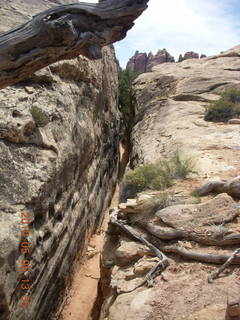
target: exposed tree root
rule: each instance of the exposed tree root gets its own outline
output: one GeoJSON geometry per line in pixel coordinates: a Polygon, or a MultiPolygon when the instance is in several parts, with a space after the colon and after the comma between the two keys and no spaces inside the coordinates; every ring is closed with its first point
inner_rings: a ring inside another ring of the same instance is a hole
{"type": "Polygon", "coordinates": [[[118,210],[112,212],[110,219],[110,224],[111,224],[119,228],[126,233],[136,240],[139,241],[145,245],[152,251],[154,252],[159,259],[159,262],[149,271],[140,285],[130,291],[126,292],[130,292],[145,284],[149,286],[153,286],[153,282],[154,276],[158,273],[156,272],[162,271],[169,265],[168,258],[156,247],[151,243],[144,238],[140,233],[136,232],[133,228],[126,224],[122,221],[117,219],[116,215],[117,217],[118,210]]]}
{"type": "Polygon", "coordinates": [[[198,233],[193,231],[189,231],[177,229],[167,230],[151,223],[139,222],[137,224],[146,231],[155,236],[161,240],[167,241],[176,240],[181,240],[194,241],[206,245],[220,246],[224,246],[240,244],[240,233],[235,233],[227,235],[221,234],[214,235],[214,234],[209,235],[207,232],[202,233],[198,233]]]}
{"type": "MultiPolygon", "coordinates": [[[[160,244],[159,247],[163,252],[168,253],[174,253],[179,255],[189,260],[193,260],[205,263],[216,264],[221,264],[226,262],[231,256],[223,254],[210,254],[192,250],[188,250],[185,248],[180,246],[172,245],[164,245],[160,244]]],[[[240,263],[240,257],[236,257],[236,259],[231,263],[239,265],[240,263]]]]}
{"type": "Polygon", "coordinates": [[[240,253],[240,248],[236,249],[227,261],[219,268],[214,271],[208,278],[208,282],[211,283],[228,267],[231,265],[236,258],[238,253],[240,253]]]}
{"type": "Polygon", "coordinates": [[[148,273],[140,284],[133,289],[125,292],[131,292],[145,284],[149,286],[153,286],[153,280],[159,270],[162,271],[167,267],[169,263],[167,258],[164,253],[170,253],[179,255],[185,259],[204,263],[215,264],[224,264],[212,274],[209,277],[209,282],[211,282],[226,268],[231,264],[240,265],[240,256],[236,256],[240,251],[238,248],[232,255],[207,253],[194,250],[189,250],[176,244],[168,245],[162,240],[189,240],[208,245],[220,246],[231,245],[240,243],[240,233],[226,235],[220,235],[221,239],[214,238],[203,233],[199,234],[195,232],[174,229],[172,230],[165,230],[159,226],[155,226],[150,223],[138,222],[138,224],[143,230],[150,240],[146,240],[144,236],[134,229],[134,227],[130,226],[124,221],[117,218],[119,210],[117,209],[113,209],[111,215],[109,223],[118,228],[125,233],[129,235],[134,239],[146,245],[150,250],[154,252],[159,259],[159,261],[148,273]]]}
{"type": "Polygon", "coordinates": [[[215,181],[210,182],[198,188],[194,191],[197,195],[202,196],[209,195],[207,194],[213,193],[218,194],[222,193],[226,193],[231,196],[235,198],[240,199],[240,176],[237,177],[229,181],[225,180],[215,181]]]}

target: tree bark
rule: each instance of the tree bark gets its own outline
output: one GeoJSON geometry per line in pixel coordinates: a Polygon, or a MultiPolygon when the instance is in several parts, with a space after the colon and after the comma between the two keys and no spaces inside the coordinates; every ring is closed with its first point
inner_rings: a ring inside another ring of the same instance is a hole
{"type": "Polygon", "coordinates": [[[38,70],[47,66],[57,61],[74,58],[81,54],[91,59],[97,59],[101,58],[101,48],[125,37],[127,32],[134,25],[133,21],[147,8],[147,4],[149,0],[106,0],[96,4],[86,3],[77,3],[66,5],[58,6],[43,12],[33,17],[31,21],[17,28],[6,33],[0,34],[0,89],[16,83],[26,78],[38,70]]]}
{"type": "Polygon", "coordinates": [[[138,221],[137,225],[147,232],[163,241],[182,240],[192,241],[206,245],[215,246],[221,246],[219,247],[226,246],[240,244],[240,233],[233,233],[225,235],[226,234],[219,234],[217,237],[213,235],[209,235],[205,233],[199,233],[192,231],[188,231],[177,229],[173,229],[167,230],[151,223],[139,222],[138,221]]]}

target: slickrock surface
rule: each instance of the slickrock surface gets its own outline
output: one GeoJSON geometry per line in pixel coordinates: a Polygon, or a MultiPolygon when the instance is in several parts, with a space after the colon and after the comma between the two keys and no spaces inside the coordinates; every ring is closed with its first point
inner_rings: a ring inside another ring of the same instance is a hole
{"type": "Polygon", "coordinates": [[[131,157],[131,165],[135,166],[144,162],[155,161],[162,156],[166,156],[178,149],[191,154],[196,160],[197,171],[199,176],[207,178],[221,177],[225,178],[237,176],[240,168],[238,159],[240,154],[239,137],[239,126],[235,124],[212,123],[204,121],[205,108],[210,102],[219,98],[219,94],[228,87],[240,88],[239,68],[240,48],[239,46],[220,55],[207,58],[186,60],[181,63],[159,65],[154,68],[154,72],[140,75],[135,83],[134,92],[136,115],[135,125],[132,134],[133,149],[131,157]]]}
{"type": "MultiPolygon", "coordinates": [[[[127,315],[127,319],[150,320],[223,320],[226,314],[228,289],[239,284],[240,273],[238,266],[228,268],[212,283],[208,283],[208,277],[218,266],[214,264],[210,264],[208,258],[213,255],[217,257],[231,254],[239,245],[239,202],[225,193],[199,198],[195,198],[196,202],[191,202],[190,193],[199,187],[213,180],[230,181],[239,176],[240,140],[239,124],[205,122],[204,117],[205,108],[210,102],[219,98],[221,92],[230,87],[240,88],[239,66],[240,58],[240,45],[219,55],[207,58],[186,60],[181,63],[166,63],[154,67],[153,72],[140,75],[134,82],[134,102],[136,116],[131,138],[132,144],[132,152],[130,156],[130,167],[135,168],[144,163],[153,163],[171,156],[178,150],[186,155],[191,155],[195,162],[195,173],[185,180],[176,179],[173,186],[167,190],[170,196],[177,199],[166,208],[152,212],[141,212],[144,205],[138,198],[120,206],[120,218],[150,241],[154,241],[152,235],[158,236],[161,241],[155,239],[155,243],[162,247],[169,260],[170,265],[155,280],[155,284],[151,289],[144,286],[138,287],[146,274],[154,264],[152,253],[131,238],[122,233],[118,237],[119,231],[110,229],[103,254],[103,274],[105,278],[101,285],[106,299],[102,309],[102,320],[121,320],[121,314],[127,315]],[[230,245],[228,239],[236,237],[237,241],[230,245]],[[191,258],[186,258],[185,253],[191,253],[191,258]],[[199,263],[202,257],[206,257],[205,262],[199,263]],[[193,259],[195,254],[200,260],[193,259]],[[135,303],[139,299],[139,306],[135,303]]],[[[238,298],[232,304],[228,301],[228,312],[235,312],[238,307],[238,298]]],[[[150,191],[144,191],[141,197],[149,201],[150,191]]]]}
{"type": "MultiPolygon", "coordinates": [[[[54,64],[36,74],[26,81],[0,91],[0,297],[0,320],[36,320],[49,319],[49,313],[56,302],[63,287],[65,279],[69,277],[74,257],[83,249],[85,241],[100,224],[102,220],[103,209],[110,203],[116,180],[119,155],[118,148],[119,116],[117,106],[117,66],[114,53],[111,48],[105,48],[102,61],[93,62],[81,57],[77,59],[54,64]],[[30,234],[28,238],[32,250],[30,255],[20,255],[20,212],[25,212],[30,215],[30,234]],[[20,288],[22,278],[29,279],[31,287],[29,291],[31,304],[26,310],[19,306],[20,299],[26,292],[20,288]],[[28,259],[31,263],[29,271],[24,274],[19,269],[22,259],[28,259]]],[[[55,5],[73,2],[71,1],[38,1],[2,0],[0,10],[0,31],[6,31],[28,20],[30,16],[55,5]]]]}

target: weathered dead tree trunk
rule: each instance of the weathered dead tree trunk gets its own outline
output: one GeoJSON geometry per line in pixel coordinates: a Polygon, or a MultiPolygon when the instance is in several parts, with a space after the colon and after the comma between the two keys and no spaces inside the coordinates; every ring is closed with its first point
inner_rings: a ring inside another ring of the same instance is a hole
{"type": "Polygon", "coordinates": [[[147,8],[147,4],[149,0],[106,0],[96,4],[86,3],[77,3],[59,6],[45,11],[33,17],[32,20],[16,29],[0,35],[0,89],[15,83],[26,78],[38,70],[51,64],[57,61],[74,58],[81,54],[91,59],[96,59],[101,58],[101,48],[114,42],[122,39],[126,36],[126,32],[134,25],[133,21],[147,8]]]}

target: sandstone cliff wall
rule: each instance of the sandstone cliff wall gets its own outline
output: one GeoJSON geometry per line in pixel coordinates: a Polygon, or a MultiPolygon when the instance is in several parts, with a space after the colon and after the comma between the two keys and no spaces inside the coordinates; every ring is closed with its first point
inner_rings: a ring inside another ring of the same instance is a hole
{"type": "Polygon", "coordinates": [[[154,72],[139,76],[135,83],[134,90],[136,119],[132,134],[133,148],[131,158],[131,162],[133,166],[150,161],[155,161],[161,157],[167,156],[177,149],[181,149],[194,154],[197,160],[198,171],[203,177],[232,176],[236,175],[238,167],[236,156],[239,152],[238,141],[239,126],[235,125],[214,123],[204,121],[205,108],[213,101],[219,98],[221,93],[227,88],[240,88],[239,73],[239,46],[222,54],[207,58],[186,60],[181,63],[160,65],[154,67],[154,72]]]}
{"type": "MultiPolygon", "coordinates": [[[[75,256],[83,250],[85,241],[92,232],[97,229],[102,220],[103,210],[109,204],[116,182],[119,157],[118,145],[119,117],[117,106],[117,65],[114,53],[112,48],[104,48],[102,60],[93,62],[82,57],[72,60],[54,64],[36,74],[22,83],[0,91],[0,298],[0,320],[36,320],[49,319],[49,315],[64,285],[64,281],[69,275],[75,256]],[[20,215],[24,212],[31,217],[29,222],[30,236],[21,235],[22,224],[20,215]],[[23,255],[20,251],[22,241],[29,240],[32,253],[23,255]],[[21,299],[26,293],[30,295],[30,306],[26,308],[19,307],[21,299]],[[20,269],[23,259],[29,260],[31,264],[28,271],[24,272],[20,269]],[[30,290],[21,289],[22,279],[29,280],[30,290]]],[[[6,31],[29,19],[33,15],[51,6],[73,1],[32,1],[7,1],[3,0],[0,9],[0,31],[6,31]]]]}

